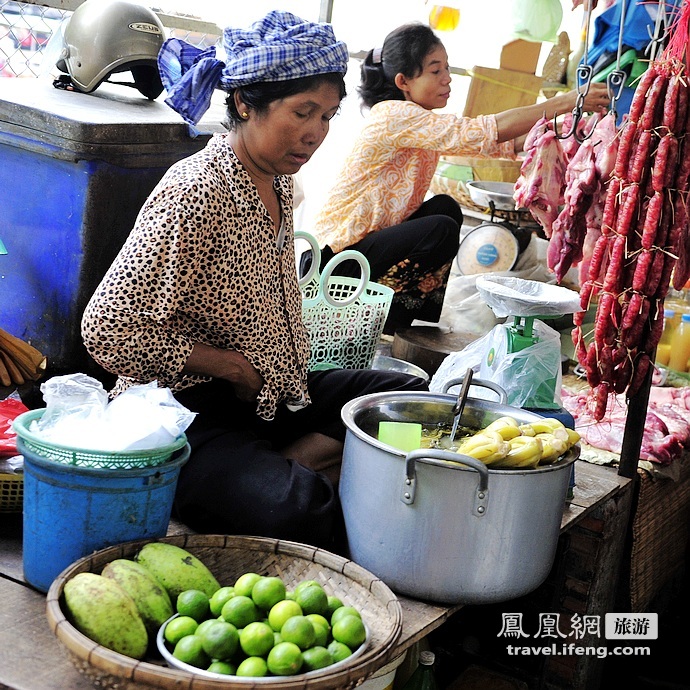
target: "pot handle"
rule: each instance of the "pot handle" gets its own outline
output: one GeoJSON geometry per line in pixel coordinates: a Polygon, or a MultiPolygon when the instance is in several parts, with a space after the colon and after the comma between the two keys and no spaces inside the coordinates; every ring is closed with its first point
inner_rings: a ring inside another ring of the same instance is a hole
{"type": "Polygon", "coordinates": [[[409,452],[406,456],[406,474],[401,495],[402,502],[408,505],[414,504],[416,489],[416,460],[423,460],[430,464],[450,469],[461,470],[460,465],[465,465],[478,472],[479,476],[472,513],[479,517],[486,515],[489,491],[488,487],[489,473],[488,467],[479,460],[469,456],[450,451],[434,449],[422,449],[409,452]]]}
{"type": "MultiPolygon", "coordinates": [[[[471,385],[470,387],[474,386],[483,387],[493,391],[498,395],[500,404],[507,404],[508,399],[506,390],[499,385],[487,380],[472,378],[471,385]]],[[[462,383],[465,377],[459,377],[448,381],[444,384],[442,392],[445,394],[454,386],[462,383]]]]}

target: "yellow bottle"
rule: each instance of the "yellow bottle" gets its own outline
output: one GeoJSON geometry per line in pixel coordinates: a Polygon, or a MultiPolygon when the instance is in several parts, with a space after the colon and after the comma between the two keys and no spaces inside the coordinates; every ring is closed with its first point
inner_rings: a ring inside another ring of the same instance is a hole
{"type": "Polygon", "coordinates": [[[451,31],[457,28],[460,20],[460,11],[458,8],[441,5],[433,5],[429,15],[429,25],[434,29],[442,31],[451,31]]]}
{"type": "Polygon", "coordinates": [[[671,349],[671,342],[673,334],[676,329],[675,319],[676,313],[673,309],[664,309],[664,328],[656,350],[656,362],[665,366],[669,365],[671,349]]]}
{"type": "Polygon", "coordinates": [[[671,349],[668,366],[672,369],[681,372],[687,371],[687,363],[690,358],[690,314],[683,314],[680,324],[673,334],[671,340],[671,349]]]}

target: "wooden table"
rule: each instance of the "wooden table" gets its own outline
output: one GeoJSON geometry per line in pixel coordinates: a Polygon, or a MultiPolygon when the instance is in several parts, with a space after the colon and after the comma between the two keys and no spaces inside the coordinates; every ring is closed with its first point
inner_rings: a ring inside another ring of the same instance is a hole
{"type": "MultiPolygon", "coordinates": [[[[93,689],[94,685],[76,670],[49,629],[45,613],[45,596],[26,584],[22,572],[21,539],[21,515],[0,515],[0,640],[0,687],[15,690],[71,690],[93,689]]],[[[563,516],[562,533],[567,533],[589,515],[595,514],[613,500],[623,505],[631,493],[631,480],[619,477],[614,470],[577,461],[576,466],[576,480],[575,495],[563,516]]],[[[402,653],[440,626],[463,607],[434,605],[400,596],[403,613],[403,630],[396,651],[402,653]]],[[[627,520],[619,519],[612,533],[613,548],[606,562],[601,564],[602,573],[608,573],[597,586],[605,590],[592,599],[592,609],[601,609],[614,600],[616,579],[609,576],[618,569],[621,549],[615,549],[615,542],[623,544],[627,520]]]]}

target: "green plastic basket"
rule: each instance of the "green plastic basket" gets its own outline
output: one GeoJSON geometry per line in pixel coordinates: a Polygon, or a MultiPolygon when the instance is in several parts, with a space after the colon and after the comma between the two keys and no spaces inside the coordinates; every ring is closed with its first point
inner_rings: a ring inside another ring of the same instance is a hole
{"type": "Polygon", "coordinates": [[[394,293],[393,288],[370,281],[370,267],[365,255],[353,250],[345,250],[332,257],[319,275],[320,249],[314,237],[303,231],[297,231],[294,238],[306,240],[310,245],[312,252],[312,265],[306,275],[299,279],[302,296],[302,318],[310,340],[309,371],[335,368],[354,369],[370,369],[386,321],[394,293]],[[354,260],[359,264],[362,274],[359,279],[332,275],[338,264],[347,260],[354,260]]]}
{"type": "Polygon", "coordinates": [[[32,452],[39,456],[62,464],[103,469],[128,469],[149,467],[161,465],[168,461],[174,452],[183,447],[187,442],[186,435],[182,434],[172,443],[165,446],[149,449],[140,449],[128,451],[104,451],[76,448],[48,442],[32,433],[29,429],[33,421],[41,418],[46,409],[31,410],[20,415],[13,421],[13,429],[22,440],[27,450],[32,452]]]}

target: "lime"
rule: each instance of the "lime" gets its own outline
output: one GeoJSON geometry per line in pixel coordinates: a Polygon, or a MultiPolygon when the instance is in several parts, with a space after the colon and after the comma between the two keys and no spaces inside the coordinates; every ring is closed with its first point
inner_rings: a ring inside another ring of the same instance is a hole
{"type": "Polygon", "coordinates": [[[242,661],[237,668],[236,673],[237,676],[250,677],[259,677],[266,676],[268,672],[268,668],[266,660],[261,657],[251,656],[242,661]]]}
{"type": "Polygon", "coordinates": [[[314,613],[310,613],[305,616],[314,624],[318,624],[324,627],[329,631],[331,627],[328,620],[322,615],[314,613]]]}
{"type": "Polygon", "coordinates": [[[316,613],[322,615],[327,612],[327,595],[323,588],[318,585],[309,585],[295,591],[295,600],[301,607],[305,615],[312,613],[316,613]]]}
{"type": "Polygon", "coordinates": [[[220,674],[227,675],[236,675],[236,667],[232,664],[228,662],[224,661],[213,661],[207,669],[207,671],[220,674]]]}
{"type": "Polygon", "coordinates": [[[165,640],[174,646],[180,639],[186,636],[193,635],[196,631],[198,625],[197,621],[190,617],[186,616],[179,616],[169,621],[165,626],[164,635],[165,640]]]}
{"type": "Polygon", "coordinates": [[[310,586],[315,586],[322,587],[322,585],[317,581],[313,579],[309,579],[307,580],[303,580],[298,583],[294,589],[295,594],[300,590],[310,586]]]}
{"type": "Polygon", "coordinates": [[[294,643],[284,641],[272,648],[268,655],[267,660],[268,670],[273,674],[277,676],[289,676],[297,674],[301,669],[303,662],[302,650],[294,643]]]}
{"type": "Polygon", "coordinates": [[[335,662],[341,661],[348,657],[352,654],[352,650],[346,645],[336,640],[334,640],[328,645],[327,649],[331,654],[335,662]]]}
{"type": "Polygon", "coordinates": [[[294,643],[303,650],[309,648],[314,644],[316,636],[313,625],[309,619],[304,616],[293,616],[285,622],[280,631],[281,638],[285,641],[294,643]]]}
{"type": "Polygon", "coordinates": [[[239,636],[240,645],[243,651],[249,656],[256,656],[265,657],[274,645],[274,632],[268,624],[261,622],[251,622],[241,632],[239,636]]]}
{"type": "Polygon", "coordinates": [[[198,668],[207,668],[210,662],[210,660],[203,648],[201,638],[195,635],[189,635],[182,638],[177,642],[173,651],[173,656],[177,659],[183,662],[198,668]]]}
{"type": "Polygon", "coordinates": [[[361,618],[361,614],[354,607],[348,606],[342,606],[337,608],[331,616],[330,622],[332,627],[340,617],[348,615],[354,615],[361,618]]]}
{"type": "Polygon", "coordinates": [[[200,623],[196,629],[194,634],[202,636],[205,630],[210,627],[214,624],[218,622],[222,622],[222,619],[210,618],[200,623]]]}
{"type": "Polygon", "coordinates": [[[236,581],[234,587],[235,594],[238,595],[250,597],[254,585],[262,576],[258,574],[249,572],[240,576],[236,581]]]}
{"type": "Polygon", "coordinates": [[[223,620],[234,625],[238,629],[243,628],[250,623],[258,620],[260,616],[260,612],[251,598],[243,595],[235,595],[226,602],[223,607],[221,613],[223,620]]]}
{"type": "Polygon", "coordinates": [[[279,632],[274,631],[274,646],[275,646],[281,642],[283,641],[281,636],[279,632]]]}
{"type": "Polygon", "coordinates": [[[319,646],[326,647],[330,640],[330,627],[323,617],[316,614],[309,614],[307,617],[312,623],[315,633],[315,640],[314,645],[319,646]]]}
{"type": "Polygon", "coordinates": [[[188,616],[200,622],[207,618],[210,612],[208,595],[204,591],[193,589],[181,591],[176,600],[176,610],[182,616],[188,616]]]}
{"type": "Polygon", "coordinates": [[[234,594],[234,587],[230,586],[222,587],[213,594],[209,600],[210,610],[211,614],[216,617],[220,616],[223,606],[234,594]]]}
{"type": "Polygon", "coordinates": [[[253,587],[251,593],[251,597],[257,606],[265,611],[269,611],[277,603],[285,599],[286,588],[282,580],[277,577],[263,577],[256,582],[253,587]]]}
{"type": "Polygon", "coordinates": [[[327,601],[328,601],[327,606],[327,613],[323,615],[326,615],[330,620],[330,618],[335,610],[343,606],[342,600],[337,597],[328,594],[327,601]]]}
{"type": "Polygon", "coordinates": [[[203,629],[201,632],[197,631],[197,636],[201,638],[203,650],[213,659],[222,660],[230,659],[237,650],[239,642],[239,634],[235,626],[229,623],[215,619],[209,621],[210,625],[203,629]]]}
{"type": "Polygon", "coordinates": [[[360,617],[353,615],[347,615],[339,618],[334,624],[332,628],[332,634],[334,639],[345,644],[353,650],[359,647],[366,640],[366,630],[360,617]]]}
{"type": "Polygon", "coordinates": [[[277,603],[270,609],[268,616],[268,622],[274,631],[280,631],[280,630],[287,619],[293,616],[299,616],[303,615],[303,611],[297,602],[286,599],[277,603]]]}
{"type": "Polygon", "coordinates": [[[326,667],[334,663],[333,657],[325,647],[321,646],[313,646],[303,652],[303,670],[306,672],[315,670],[326,667]]]}

